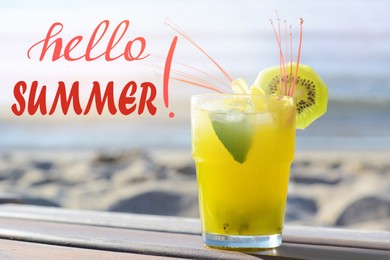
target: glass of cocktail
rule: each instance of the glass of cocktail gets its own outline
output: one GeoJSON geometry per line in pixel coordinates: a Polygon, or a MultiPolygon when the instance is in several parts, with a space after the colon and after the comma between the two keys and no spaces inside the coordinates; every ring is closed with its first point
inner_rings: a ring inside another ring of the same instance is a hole
{"type": "Polygon", "coordinates": [[[186,33],[168,21],[167,25],[188,40],[203,53],[221,72],[230,84],[227,86],[235,94],[228,94],[220,85],[226,87],[225,83],[212,75],[190,66],[184,67],[193,69],[196,73],[217,81],[217,85],[197,76],[177,71],[178,77],[171,77],[176,80],[221,93],[193,96],[191,100],[192,152],[196,167],[203,238],[205,243],[211,247],[245,249],[278,247],[281,243],[290,167],[294,157],[295,129],[304,129],[327,111],[328,89],[317,73],[309,66],[300,64],[300,56],[302,41],[302,19],[300,19],[300,28],[297,61],[293,63],[292,40],[292,26],[287,40],[287,23],[284,27],[286,39],[282,41],[281,22],[277,12],[277,26],[272,25],[279,49],[279,66],[268,68],[261,71],[253,84],[249,87],[243,78],[234,79],[186,33]]]}
{"type": "Polygon", "coordinates": [[[235,94],[211,94],[209,95],[199,95],[192,97],[192,152],[196,165],[200,210],[204,241],[208,246],[226,248],[271,248],[280,246],[286,202],[290,168],[294,155],[296,109],[292,98],[286,96],[266,95],[257,97],[253,95],[235,94]]]}

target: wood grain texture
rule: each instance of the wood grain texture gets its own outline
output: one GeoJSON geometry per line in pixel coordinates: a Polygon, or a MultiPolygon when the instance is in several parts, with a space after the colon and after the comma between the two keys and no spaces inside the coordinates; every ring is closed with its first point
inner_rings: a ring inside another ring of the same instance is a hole
{"type": "Polygon", "coordinates": [[[0,239],[0,259],[21,259],[36,260],[49,259],[54,255],[56,260],[64,260],[87,259],[121,260],[129,259],[140,260],[158,260],[181,259],[185,258],[176,258],[157,256],[144,255],[127,253],[107,251],[87,249],[83,249],[71,247],[50,245],[47,244],[28,242],[0,239]]]}
{"type": "MultiPolygon", "coordinates": [[[[136,214],[78,210],[70,210],[61,208],[21,205],[5,204],[0,206],[0,217],[5,217],[36,220],[42,220],[52,222],[69,223],[109,227],[133,229],[199,235],[201,232],[201,227],[199,219],[160,216],[136,214]]],[[[284,227],[283,242],[307,244],[349,247],[367,249],[381,249],[390,250],[390,232],[378,231],[365,231],[315,227],[291,226],[284,227]]]]}
{"type": "MultiPolygon", "coordinates": [[[[204,246],[200,234],[200,225],[199,220],[168,217],[127,214],[76,211],[63,209],[14,205],[2,205],[0,209],[0,239],[7,241],[14,240],[12,245],[16,248],[19,241],[21,250],[26,242],[32,242],[38,245],[48,245],[68,248],[77,251],[79,248],[81,255],[86,250],[108,252],[125,253],[130,255],[145,255],[163,257],[174,257],[188,259],[348,259],[390,259],[389,240],[390,232],[374,232],[370,234],[365,232],[334,229],[295,227],[287,227],[284,241],[281,247],[271,250],[239,252],[211,249],[204,246]],[[180,227],[180,231],[176,230],[180,227]]],[[[8,253],[10,246],[0,252],[8,253]]],[[[48,249],[49,254],[54,253],[48,249]]],[[[62,252],[60,248],[58,252],[62,252]]]]}

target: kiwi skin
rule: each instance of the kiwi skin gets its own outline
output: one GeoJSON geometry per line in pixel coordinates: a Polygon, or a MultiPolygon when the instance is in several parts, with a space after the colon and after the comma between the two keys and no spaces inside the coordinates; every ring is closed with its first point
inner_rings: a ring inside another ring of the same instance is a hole
{"type": "MultiPolygon", "coordinates": [[[[300,64],[295,88],[292,96],[295,100],[297,109],[296,128],[299,129],[304,129],[314,121],[325,113],[327,109],[328,97],[328,90],[325,84],[317,73],[308,65],[300,64]]],[[[282,86],[282,92],[280,92],[280,66],[275,66],[261,71],[254,83],[254,85],[261,87],[266,94],[288,95],[282,86]]],[[[294,81],[294,76],[296,68],[296,63],[292,63],[292,77],[287,76],[287,84],[290,80],[294,81]]],[[[290,63],[286,67],[286,71],[290,73],[290,63]]],[[[284,77],[282,77],[282,82],[284,82],[284,77]]]]}

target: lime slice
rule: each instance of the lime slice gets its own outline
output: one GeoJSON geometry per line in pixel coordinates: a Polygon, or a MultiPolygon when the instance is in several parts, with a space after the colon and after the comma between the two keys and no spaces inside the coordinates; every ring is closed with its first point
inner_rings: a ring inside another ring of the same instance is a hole
{"type": "Polygon", "coordinates": [[[253,124],[250,123],[247,116],[239,111],[233,112],[210,112],[210,117],[212,124],[214,130],[219,139],[227,150],[238,163],[244,163],[251,145],[253,137],[253,124]]]}
{"type": "Polygon", "coordinates": [[[240,78],[232,81],[231,87],[235,94],[251,94],[251,104],[245,103],[227,99],[226,102],[235,108],[230,111],[218,112],[210,112],[210,117],[214,131],[226,149],[231,154],[235,161],[242,164],[246,159],[249,150],[251,146],[254,133],[253,122],[248,114],[245,114],[241,111],[247,111],[249,106],[253,106],[252,110],[257,112],[266,110],[265,99],[265,93],[260,87],[252,86],[250,90],[244,79],[240,78]]]}

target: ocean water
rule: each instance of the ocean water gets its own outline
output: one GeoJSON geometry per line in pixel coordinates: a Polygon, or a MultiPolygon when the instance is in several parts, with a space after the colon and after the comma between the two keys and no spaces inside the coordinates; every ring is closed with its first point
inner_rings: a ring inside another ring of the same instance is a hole
{"type": "MultiPolygon", "coordinates": [[[[114,80],[120,84],[129,80],[146,80],[159,83],[162,79],[155,76],[155,71],[140,63],[128,63],[119,60],[111,63],[102,61],[91,62],[37,61],[38,51],[32,52],[32,59],[27,59],[26,52],[29,47],[43,38],[49,26],[56,21],[64,23],[63,38],[68,40],[78,34],[88,37],[96,25],[104,19],[109,19],[113,26],[126,18],[131,21],[129,37],[143,36],[148,40],[147,50],[151,55],[148,62],[163,66],[163,60],[159,58],[165,56],[175,33],[163,24],[168,17],[188,33],[235,78],[242,76],[251,84],[261,69],[278,64],[278,51],[269,19],[275,19],[275,9],[293,25],[294,41],[296,43],[299,16],[304,19],[304,31],[301,62],[309,65],[317,71],[328,86],[330,101],[327,114],[304,131],[297,131],[297,149],[390,149],[390,31],[389,0],[378,0],[312,1],[308,0],[286,1],[237,1],[197,0],[181,1],[177,0],[157,1],[92,1],[55,1],[0,1],[0,83],[1,87],[0,104],[0,148],[94,148],[103,149],[108,147],[121,149],[136,148],[190,148],[189,103],[190,96],[195,93],[205,93],[205,90],[172,82],[170,89],[170,97],[172,106],[176,100],[189,104],[183,111],[188,114],[181,119],[137,120],[107,120],[103,118],[90,121],[70,118],[63,121],[25,119],[15,118],[9,108],[14,103],[13,86],[19,80],[37,80],[49,86],[49,96],[54,94],[56,84],[60,79],[70,83],[78,79],[87,85],[96,80],[103,82],[114,80]]],[[[222,78],[220,72],[192,45],[180,37],[173,62],[182,62],[222,78]]],[[[86,98],[91,88],[83,87],[81,96],[86,98]]],[[[157,96],[162,99],[161,88],[157,96]]],[[[184,69],[175,63],[178,69],[184,69]]]]}
{"type": "MultiPolygon", "coordinates": [[[[0,136],[0,148],[5,149],[21,148],[64,149],[85,149],[112,150],[169,148],[170,149],[191,149],[190,111],[189,106],[184,108],[184,117],[179,120],[174,119],[156,120],[152,117],[142,120],[131,118],[127,120],[84,120],[80,119],[73,121],[66,120],[59,122],[51,120],[49,124],[43,119],[37,121],[31,120],[23,120],[1,121],[0,136]]],[[[364,150],[369,151],[390,149],[390,119],[389,115],[390,104],[347,102],[339,102],[331,101],[326,114],[304,130],[297,130],[296,150],[364,150]]],[[[165,113],[160,113],[167,117],[165,113]]]]}

